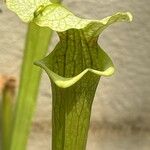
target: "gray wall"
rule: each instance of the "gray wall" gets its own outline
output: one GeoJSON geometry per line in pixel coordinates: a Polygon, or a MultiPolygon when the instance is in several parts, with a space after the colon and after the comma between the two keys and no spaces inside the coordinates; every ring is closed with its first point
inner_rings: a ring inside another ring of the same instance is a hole
{"type": "MultiPolygon", "coordinates": [[[[150,13],[150,1],[148,0],[102,0],[64,0],[64,2],[72,11],[81,16],[88,18],[102,18],[118,11],[129,11],[133,14],[134,18],[133,22],[131,24],[125,23],[119,23],[112,26],[104,32],[99,39],[99,43],[111,57],[116,67],[116,71],[115,75],[109,78],[102,78],[98,88],[93,107],[90,132],[89,131],[88,150],[111,150],[148,150],[150,147],[149,127],[150,123],[150,61],[150,23],[149,19],[150,13]]],[[[17,16],[6,9],[0,1],[0,8],[2,8],[3,12],[0,16],[0,73],[3,74],[13,75],[18,77],[19,73],[19,69],[21,62],[23,46],[26,29],[26,25],[19,20],[17,16]]],[[[49,146],[49,135],[52,131],[48,128],[51,126],[51,102],[49,88],[51,87],[47,84],[48,79],[45,73],[43,73],[42,84],[40,91],[40,94],[38,102],[38,108],[34,119],[33,130],[29,144],[29,150],[39,149],[47,150],[49,146]]],[[[57,38],[52,41],[53,45],[50,49],[55,45],[57,38]]]]}

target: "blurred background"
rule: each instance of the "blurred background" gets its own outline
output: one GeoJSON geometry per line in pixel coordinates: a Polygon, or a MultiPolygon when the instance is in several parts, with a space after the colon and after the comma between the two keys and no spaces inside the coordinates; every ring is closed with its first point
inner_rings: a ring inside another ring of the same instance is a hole
{"type": "MultiPolygon", "coordinates": [[[[115,75],[109,78],[102,78],[97,91],[94,102],[88,141],[87,150],[150,150],[150,16],[150,1],[148,0],[101,0],[64,0],[64,4],[76,14],[82,17],[100,19],[119,11],[130,11],[134,17],[133,23],[118,23],[112,26],[108,29],[104,31],[99,40],[99,43],[112,59],[116,67],[116,71],[115,75]]],[[[17,16],[6,8],[2,2],[0,2],[0,75],[15,76],[19,81],[19,69],[21,64],[26,30],[27,32],[27,25],[22,22],[17,16]]],[[[28,145],[28,150],[46,150],[50,149],[51,129],[51,91],[47,75],[43,72],[41,84],[38,101],[37,109],[34,117],[33,126],[28,145]]],[[[58,40],[56,34],[49,49],[52,50],[58,40]]]]}

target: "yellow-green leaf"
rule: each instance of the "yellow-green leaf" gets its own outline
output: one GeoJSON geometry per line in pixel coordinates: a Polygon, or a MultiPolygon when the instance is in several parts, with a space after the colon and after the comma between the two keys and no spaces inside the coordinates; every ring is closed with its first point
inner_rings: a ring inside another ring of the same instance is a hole
{"type": "Polygon", "coordinates": [[[22,20],[22,21],[26,22],[30,22],[34,17],[34,13],[36,10],[40,10],[42,8],[48,5],[49,3],[50,5],[50,1],[48,0],[6,0],[6,4],[8,8],[17,14],[22,20]]]}

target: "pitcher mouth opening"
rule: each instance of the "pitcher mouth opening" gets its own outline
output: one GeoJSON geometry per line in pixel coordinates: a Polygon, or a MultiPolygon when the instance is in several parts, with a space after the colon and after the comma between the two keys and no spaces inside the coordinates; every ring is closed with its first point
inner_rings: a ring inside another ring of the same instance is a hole
{"type": "Polygon", "coordinates": [[[106,55],[105,56],[107,59],[106,63],[104,64],[103,69],[96,70],[92,68],[87,68],[82,71],[78,74],[72,77],[65,77],[60,75],[56,73],[52,70],[46,65],[45,60],[50,56],[48,56],[41,60],[34,62],[34,64],[40,67],[45,70],[51,80],[59,87],[63,88],[67,88],[71,86],[77,82],[84,76],[88,73],[91,73],[96,75],[100,77],[103,76],[108,77],[114,74],[115,70],[114,66],[111,60],[105,52],[106,55]]]}

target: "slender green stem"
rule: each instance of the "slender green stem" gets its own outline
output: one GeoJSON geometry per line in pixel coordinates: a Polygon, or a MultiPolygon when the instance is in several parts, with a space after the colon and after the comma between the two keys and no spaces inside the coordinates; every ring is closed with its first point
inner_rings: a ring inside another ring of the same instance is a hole
{"type": "Polygon", "coordinates": [[[32,121],[32,118],[36,104],[37,94],[38,94],[39,84],[41,76],[41,70],[33,65],[33,62],[38,59],[44,57],[47,51],[50,39],[52,32],[49,28],[40,27],[35,24],[31,22],[29,25],[28,30],[26,42],[26,45],[24,53],[23,63],[22,67],[20,83],[18,96],[14,115],[12,131],[10,145],[10,150],[25,150],[30,129],[32,121]]]}
{"type": "Polygon", "coordinates": [[[2,109],[1,113],[2,117],[1,116],[2,122],[1,128],[2,132],[2,149],[4,150],[8,150],[9,148],[8,142],[10,139],[10,135],[12,122],[13,112],[13,103],[15,95],[15,80],[13,79],[9,79],[6,83],[2,92],[2,104],[1,111],[2,109]]]}

